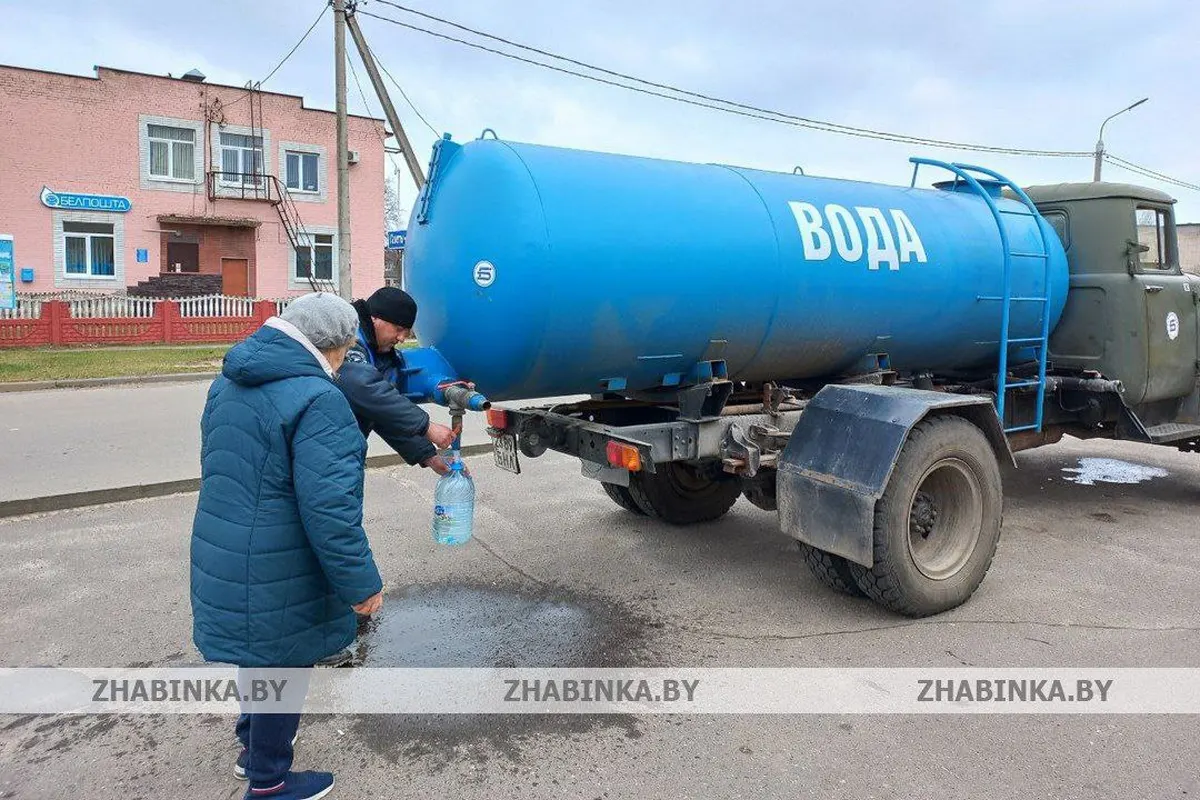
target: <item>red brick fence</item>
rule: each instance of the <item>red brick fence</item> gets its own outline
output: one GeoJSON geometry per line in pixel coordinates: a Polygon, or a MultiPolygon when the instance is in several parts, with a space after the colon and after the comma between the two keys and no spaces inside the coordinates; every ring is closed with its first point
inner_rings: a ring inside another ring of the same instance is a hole
{"type": "Polygon", "coordinates": [[[71,299],[21,298],[17,310],[0,310],[0,348],[51,346],[207,343],[235,342],[248,336],[287,302],[218,296],[165,300],[117,296],[81,297],[71,299]]]}

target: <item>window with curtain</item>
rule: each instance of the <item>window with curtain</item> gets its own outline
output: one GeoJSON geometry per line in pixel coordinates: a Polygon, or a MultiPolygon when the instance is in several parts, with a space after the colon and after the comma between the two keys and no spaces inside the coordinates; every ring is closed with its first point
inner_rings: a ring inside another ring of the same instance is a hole
{"type": "Polygon", "coordinates": [[[194,180],[195,176],[194,158],[195,154],[195,131],[191,129],[149,124],[146,129],[149,142],[149,173],[151,177],[176,180],[194,180]]]}
{"type": "Polygon", "coordinates": [[[113,224],[63,221],[64,254],[64,273],[70,277],[111,277],[115,275],[115,240],[113,224]]]}
{"type": "Polygon", "coordinates": [[[285,155],[285,183],[288,190],[306,192],[319,192],[318,170],[319,166],[319,157],[317,153],[287,151],[285,155]]]}
{"type": "Polygon", "coordinates": [[[263,162],[263,137],[223,132],[219,136],[221,155],[222,182],[228,184],[262,186],[263,162]]]}

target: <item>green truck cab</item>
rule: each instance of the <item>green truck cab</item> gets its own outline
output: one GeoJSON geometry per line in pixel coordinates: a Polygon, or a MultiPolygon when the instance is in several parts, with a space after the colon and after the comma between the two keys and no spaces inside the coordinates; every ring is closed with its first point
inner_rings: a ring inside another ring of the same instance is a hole
{"type": "Polygon", "coordinates": [[[1065,311],[1050,340],[1049,359],[1057,369],[1092,373],[1118,383],[1122,406],[1115,436],[1159,443],[1185,442],[1200,437],[1200,416],[1197,401],[1197,368],[1200,357],[1200,327],[1197,323],[1197,278],[1182,272],[1179,261],[1172,197],[1164,193],[1131,184],[1096,182],[1029,187],[1027,193],[1060,237],[1069,261],[1070,289],[1065,311]]]}

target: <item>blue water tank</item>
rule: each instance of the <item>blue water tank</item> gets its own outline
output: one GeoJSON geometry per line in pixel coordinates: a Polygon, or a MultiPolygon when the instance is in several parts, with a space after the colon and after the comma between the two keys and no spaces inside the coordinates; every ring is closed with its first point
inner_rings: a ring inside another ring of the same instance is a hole
{"type": "MultiPolygon", "coordinates": [[[[419,340],[436,348],[456,372],[494,400],[652,388],[677,382],[702,362],[724,360],[730,378],[755,381],[817,378],[852,369],[871,353],[887,353],[894,369],[948,370],[996,363],[1002,303],[978,299],[1003,292],[1003,250],[998,226],[984,198],[954,185],[925,189],[624,156],[482,139],[461,145],[443,139],[435,148],[430,178],[410,222],[405,268],[408,287],[419,302],[419,340]]],[[[1013,252],[1039,252],[1048,243],[1051,330],[1060,318],[1068,285],[1066,257],[1051,226],[988,186],[1004,214],[1013,252]]],[[[1014,259],[1013,294],[1044,297],[1042,261],[1014,259]]],[[[1039,336],[1040,304],[1022,301],[1014,305],[1010,338],[1039,336]]]]}

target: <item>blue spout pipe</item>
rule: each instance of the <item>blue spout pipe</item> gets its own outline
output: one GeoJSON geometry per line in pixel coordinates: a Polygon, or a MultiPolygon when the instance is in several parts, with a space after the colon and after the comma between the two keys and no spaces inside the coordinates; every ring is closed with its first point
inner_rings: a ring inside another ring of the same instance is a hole
{"type": "Polygon", "coordinates": [[[402,390],[408,398],[416,402],[430,402],[460,410],[484,411],[490,408],[490,402],[486,396],[467,386],[465,382],[436,348],[426,347],[402,351],[405,364],[401,378],[403,382],[402,390]]]}

